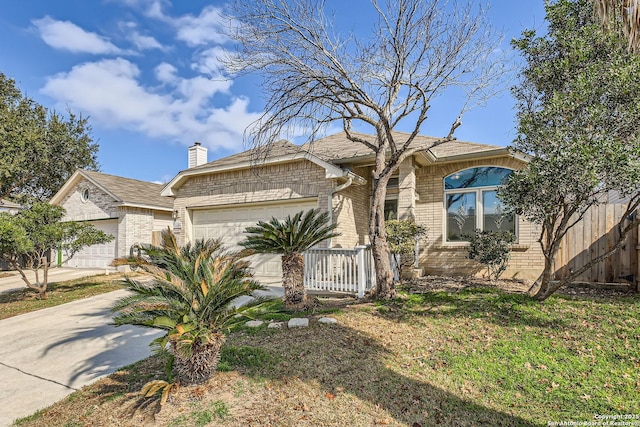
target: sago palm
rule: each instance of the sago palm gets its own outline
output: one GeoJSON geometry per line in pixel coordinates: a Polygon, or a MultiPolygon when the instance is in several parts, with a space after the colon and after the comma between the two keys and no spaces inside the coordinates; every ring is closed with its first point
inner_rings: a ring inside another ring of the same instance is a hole
{"type": "Polygon", "coordinates": [[[122,299],[113,308],[115,325],[130,324],[166,330],[167,334],[151,343],[157,350],[162,351],[167,348],[174,358],[173,366],[178,382],[185,384],[203,382],[215,372],[220,356],[220,350],[225,340],[224,329],[242,320],[241,313],[250,316],[250,312],[257,305],[264,303],[264,299],[257,298],[250,303],[237,308],[232,303],[240,296],[249,295],[263,287],[253,279],[247,262],[240,259],[234,254],[226,253],[218,240],[197,241],[194,245],[178,246],[174,235],[169,231],[164,231],[161,247],[149,247],[142,249],[147,257],[125,262],[134,263],[149,274],[150,278],[139,280],[126,278],[126,288],[133,294],[122,299]]]}
{"type": "Polygon", "coordinates": [[[257,225],[245,228],[246,239],[239,244],[244,247],[258,253],[267,253],[282,254],[282,281],[285,292],[284,303],[287,308],[300,308],[306,304],[306,293],[303,282],[304,278],[304,262],[302,253],[312,247],[327,239],[340,235],[334,231],[338,224],[329,224],[329,214],[325,212],[321,213],[317,208],[306,212],[300,211],[291,218],[291,214],[281,221],[273,217],[269,222],[259,221],[257,225]]]}

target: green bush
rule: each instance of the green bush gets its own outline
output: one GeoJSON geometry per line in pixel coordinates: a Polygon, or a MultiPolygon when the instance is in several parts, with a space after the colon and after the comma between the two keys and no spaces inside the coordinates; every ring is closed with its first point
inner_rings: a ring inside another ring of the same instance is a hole
{"type": "Polygon", "coordinates": [[[497,280],[507,267],[511,251],[510,246],[515,240],[515,236],[510,231],[481,231],[477,230],[476,233],[470,236],[470,244],[468,250],[468,258],[475,260],[487,268],[488,275],[491,280],[497,280]]]}
{"type": "Polygon", "coordinates": [[[427,229],[425,226],[416,224],[415,220],[389,220],[385,222],[385,227],[387,235],[387,240],[394,262],[395,266],[399,274],[402,267],[412,265],[415,260],[415,247],[417,242],[422,239],[426,238],[427,234],[427,229]]]}

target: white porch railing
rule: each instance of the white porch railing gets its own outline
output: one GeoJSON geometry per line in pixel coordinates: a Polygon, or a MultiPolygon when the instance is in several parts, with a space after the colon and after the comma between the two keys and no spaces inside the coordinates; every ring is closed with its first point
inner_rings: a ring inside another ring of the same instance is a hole
{"type": "Polygon", "coordinates": [[[313,290],[356,293],[359,298],[364,297],[365,292],[375,284],[375,272],[372,254],[370,246],[358,246],[353,249],[329,248],[310,249],[304,253],[304,264],[305,268],[304,285],[306,289],[313,290]]]}

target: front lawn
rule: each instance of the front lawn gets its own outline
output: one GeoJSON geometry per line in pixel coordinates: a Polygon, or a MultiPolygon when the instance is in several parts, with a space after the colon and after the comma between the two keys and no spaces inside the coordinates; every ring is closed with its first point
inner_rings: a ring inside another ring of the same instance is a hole
{"type": "Polygon", "coordinates": [[[31,289],[27,288],[4,292],[0,293],[0,320],[26,313],[63,304],[84,298],[121,289],[123,289],[123,274],[114,274],[110,275],[100,275],[61,282],[48,284],[47,299],[43,300],[38,298],[38,293],[31,289]]]}
{"type": "Polygon", "coordinates": [[[339,320],[337,325],[320,325],[315,319],[322,315],[313,313],[309,329],[241,329],[229,334],[218,373],[204,385],[180,388],[157,414],[157,400],[142,400],[137,393],[142,384],[154,378],[163,378],[161,361],[153,357],[123,370],[18,423],[25,426],[78,425],[107,426],[136,426],[145,422],[159,426],[306,426],[370,426],[375,425],[412,426],[544,426],[553,421],[596,421],[596,416],[640,414],[640,297],[633,295],[591,295],[555,296],[541,304],[521,294],[504,292],[490,287],[472,287],[435,291],[415,286],[395,302],[358,304],[347,300],[331,316],[339,320]]]}

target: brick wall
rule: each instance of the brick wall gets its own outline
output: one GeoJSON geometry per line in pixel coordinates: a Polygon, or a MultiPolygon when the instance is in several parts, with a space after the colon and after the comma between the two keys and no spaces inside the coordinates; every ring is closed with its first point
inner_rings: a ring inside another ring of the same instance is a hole
{"type": "MultiPolygon", "coordinates": [[[[417,191],[420,199],[416,202],[416,220],[428,227],[428,238],[426,242],[420,245],[419,264],[426,274],[452,274],[456,275],[477,274],[484,274],[484,268],[477,263],[466,258],[467,248],[446,243],[443,238],[445,213],[444,204],[444,177],[457,171],[476,166],[499,166],[515,169],[521,168],[523,163],[516,159],[508,157],[487,160],[462,162],[421,168],[416,170],[417,191]]],[[[536,279],[542,269],[544,259],[537,241],[539,231],[534,225],[519,218],[518,227],[518,242],[513,248],[509,267],[502,277],[514,277],[526,279],[536,279]]]]}
{"type": "Polygon", "coordinates": [[[398,197],[398,219],[404,220],[413,218],[415,217],[416,191],[416,180],[415,167],[413,157],[409,157],[403,161],[399,168],[398,197]]]}
{"type": "Polygon", "coordinates": [[[317,198],[317,206],[323,211],[327,211],[329,190],[335,183],[325,178],[325,170],[309,161],[302,160],[287,163],[259,166],[253,168],[191,177],[179,188],[175,190],[175,200],[174,207],[178,212],[178,220],[181,224],[181,228],[174,230],[179,243],[183,244],[192,236],[191,212],[192,208],[219,207],[247,203],[256,203],[273,201],[317,198]]]}
{"type": "Polygon", "coordinates": [[[371,191],[370,168],[352,168],[353,172],[367,180],[366,185],[357,185],[353,184],[345,189],[333,195],[333,213],[334,219],[338,224],[337,230],[342,235],[333,239],[332,246],[337,247],[351,248],[368,242],[368,226],[369,208],[371,191]]]}
{"type": "Polygon", "coordinates": [[[70,190],[60,204],[66,211],[66,215],[63,217],[63,221],[81,221],[97,219],[116,218],[119,216],[119,211],[112,197],[105,193],[89,181],[82,179],[74,188],[70,190]],[[85,189],[89,189],[89,198],[86,202],[82,200],[81,194],[85,189]]]}
{"type": "Polygon", "coordinates": [[[138,243],[143,244],[151,243],[151,237],[154,225],[154,215],[152,210],[117,206],[114,199],[89,181],[82,179],[75,188],[71,189],[59,205],[67,209],[62,221],[84,221],[111,218],[118,218],[117,253],[117,257],[128,256],[131,245],[138,243]],[[89,198],[86,202],[82,200],[82,193],[85,189],[89,189],[89,198]]]}
{"type": "Polygon", "coordinates": [[[139,244],[150,244],[154,225],[154,218],[153,211],[149,209],[134,208],[128,207],[122,207],[118,225],[118,257],[128,256],[132,245],[139,244]]]}
{"type": "MultiPolygon", "coordinates": [[[[184,244],[192,234],[190,210],[194,208],[231,206],[235,204],[304,199],[316,196],[320,210],[327,211],[329,192],[338,184],[337,180],[326,179],[324,169],[305,160],[281,164],[261,166],[256,168],[192,177],[176,190],[175,206],[182,228],[174,230],[180,244],[184,244]]],[[[407,212],[414,209],[416,221],[427,226],[429,233],[427,241],[420,246],[419,264],[426,274],[484,274],[484,269],[480,265],[466,258],[467,248],[443,243],[444,202],[443,197],[443,178],[456,171],[471,167],[492,165],[517,169],[523,166],[521,161],[508,157],[479,161],[471,161],[419,168],[412,174],[410,164],[404,165],[400,175],[399,208],[407,212]],[[412,203],[410,191],[414,185],[419,198],[412,203]]],[[[368,242],[368,215],[371,192],[370,167],[352,168],[355,173],[367,179],[367,184],[360,186],[354,184],[332,196],[333,220],[339,224],[338,230],[342,235],[332,240],[332,246],[351,247],[368,242]]],[[[531,224],[520,219],[518,226],[519,242],[513,247],[511,262],[503,277],[536,278],[542,268],[543,258],[537,242],[538,230],[531,224]]]]}

